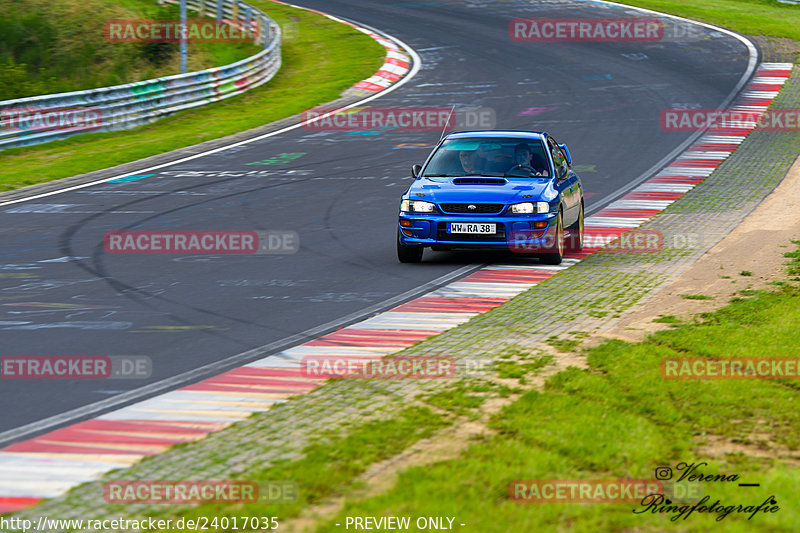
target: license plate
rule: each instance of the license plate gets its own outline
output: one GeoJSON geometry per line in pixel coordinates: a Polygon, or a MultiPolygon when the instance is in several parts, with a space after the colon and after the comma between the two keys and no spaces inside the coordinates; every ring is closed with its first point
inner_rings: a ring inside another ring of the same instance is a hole
{"type": "Polygon", "coordinates": [[[496,224],[492,223],[448,223],[448,233],[473,234],[496,234],[496,224]]]}

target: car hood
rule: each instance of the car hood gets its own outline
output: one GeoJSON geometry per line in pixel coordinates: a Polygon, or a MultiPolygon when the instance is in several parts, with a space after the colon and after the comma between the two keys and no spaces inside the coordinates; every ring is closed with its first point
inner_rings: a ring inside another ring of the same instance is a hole
{"type": "Polygon", "coordinates": [[[557,195],[549,179],[534,179],[475,177],[471,176],[453,178],[425,177],[417,179],[408,191],[408,198],[440,203],[444,202],[453,203],[473,202],[506,204],[529,201],[549,201],[557,195]]]}

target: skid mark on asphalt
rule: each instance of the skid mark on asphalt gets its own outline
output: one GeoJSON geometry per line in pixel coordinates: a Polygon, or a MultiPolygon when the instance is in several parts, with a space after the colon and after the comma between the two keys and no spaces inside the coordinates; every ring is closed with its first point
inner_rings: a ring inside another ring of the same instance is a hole
{"type": "Polygon", "coordinates": [[[127,183],[141,180],[152,176],[155,174],[143,174],[141,175],[130,175],[117,179],[111,180],[106,183],[127,183]]]}
{"type": "Polygon", "coordinates": [[[249,163],[245,163],[245,165],[280,165],[289,163],[307,154],[306,152],[296,152],[294,153],[281,153],[269,158],[262,160],[249,163]]]}
{"type": "Polygon", "coordinates": [[[87,283],[98,281],[97,279],[87,279],[83,280],[42,280],[4,288],[0,290],[5,291],[19,290],[20,291],[45,290],[54,289],[76,285],[76,284],[87,283]]]}
{"type": "Polygon", "coordinates": [[[129,322],[95,321],[67,321],[63,322],[43,323],[13,326],[2,328],[5,330],[28,330],[51,329],[67,329],[90,330],[126,330],[131,328],[133,324],[129,322]]]}
{"type": "Polygon", "coordinates": [[[86,204],[26,204],[24,205],[7,209],[3,212],[13,214],[105,214],[149,214],[155,212],[150,210],[146,211],[128,211],[118,210],[106,211],[98,210],[80,211],[69,208],[78,207],[86,204]]]}
{"type": "Polygon", "coordinates": [[[43,308],[51,308],[59,310],[83,310],[106,309],[114,309],[118,307],[106,306],[89,306],[74,304],[51,302],[18,302],[14,303],[1,304],[4,306],[15,306],[43,308]]]}
{"type": "Polygon", "coordinates": [[[184,325],[180,326],[170,325],[154,325],[142,327],[141,329],[129,331],[132,333],[169,333],[174,332],[181,333],[187,331],[225,331],[228,329],[213,325],[184,325]]]}
{"type": "Polygon", "coordinates": [[[396,145],[391,149],[405,149],[426,148],[431,148],[436,145],[425,143],[401,143],[396,145]]]}
{"type": "Polygon", "coordinates": [[[523,110],[518,113],[518,116],[536,116],[548,112],[552,111],[556,111],[560,108],[557,106],[549,106],[547,107],[530,107],[523,110]]]}

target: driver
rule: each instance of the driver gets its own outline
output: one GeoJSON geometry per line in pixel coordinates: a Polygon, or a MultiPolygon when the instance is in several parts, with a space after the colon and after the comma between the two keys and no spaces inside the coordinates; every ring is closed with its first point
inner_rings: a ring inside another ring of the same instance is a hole
{"type": "Polygon", "coordinates": [[[509,173],[520,170],[524,170],[536,175],[541,173],[532,167],[531,162],[532,151],[527,143],[521,143],[515,146],[514,155],[514,160],[515,164],[506,172],[509,173]]]}

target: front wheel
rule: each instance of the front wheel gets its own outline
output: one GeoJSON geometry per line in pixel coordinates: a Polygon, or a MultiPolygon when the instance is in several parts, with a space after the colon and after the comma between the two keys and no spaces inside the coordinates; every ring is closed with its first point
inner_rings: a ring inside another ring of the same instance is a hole
{"type": "Polygon", "coordinates": [[[398,229],[397,242],[397,254],[398,260],[402,263],[420,263],[423,255],[423,246],[419,245],[410,245],[404,244],[401,240],[400,234],[398,229]]]}
{"type": "Polygon", "coordinates": [[[567,250],[570,252],[580,252],[583,250],[584,242],[584,206],[582,200],[581,202],[578,220],[568,228],[569,230],[569,234],[567,246],[567,250]]]}
{"type": "Polygon", "coordinates": [[[561,212],[559,212],[556,227],[556,234],[552,248],[552,253],[540,254],[540,261],[545,264],[552,265],[558,265],[562,262],[564,251],[564,238],[563,217],[561,212]]]}

